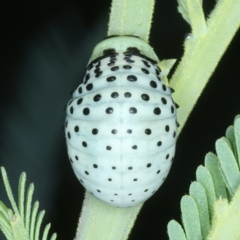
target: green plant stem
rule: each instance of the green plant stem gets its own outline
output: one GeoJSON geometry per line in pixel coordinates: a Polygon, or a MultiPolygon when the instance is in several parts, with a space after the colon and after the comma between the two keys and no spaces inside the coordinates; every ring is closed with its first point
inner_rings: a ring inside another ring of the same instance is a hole
{"type": "Polygon", "coordinates": [[[151,0],[113,0],[112,3],[111,12],[108,31],[108,36],[113,35],[135,35],[148,42],[151,25],[155,1],[151,0]]]}
{"type": "Polygon", "coordinates": [[[82,240],[92,239],[97,240],[121,240],[126,239],[133,225],[137,215],[142,205],[126,208],[119,208],[110,206],[97,199],[90,193],[86,192],[86,194],[82,211],[79,223],[78,228],[77,234],[75,239],[77,240],[81,239],[82,240]]]}
{"type": "Polygon", "coordinates": [[[179,132],[184,125],[197,100],[208,81],[208,80],[216,67],[219,61],[240,25],[240,16],[239,12],[240,6],[240,0],[219,0],[215,8],[211,14],[207,22],[207,28],[206,33],[189,35],[185,42],[185,53],[170,82],[172,87],[176,90],[173,94],[173,99],[181,106],[178,110],[178,120],[180,124],[179,132]]]}

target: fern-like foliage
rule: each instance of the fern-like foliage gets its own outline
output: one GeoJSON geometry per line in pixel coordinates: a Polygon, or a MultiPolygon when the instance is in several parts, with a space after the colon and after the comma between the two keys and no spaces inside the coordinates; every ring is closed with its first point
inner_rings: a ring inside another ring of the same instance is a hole
{"type": "MultiPolygon", "coordinates": [[[[32,206],[32,198],[34,190],[34,186],[31,182],[27,190],[26,197],[25,194],[26,174],[24,172],[20,175],[18,191],[18,204],[15,202],[11,188],[8,179],[6,171],[2,166],[1,171],[5,187],[12,209],[8,209],[4,203],[0,201],[0,229],[5,236],[7,240],[40,240],[39,236],[41,224],[45,213],[45,211],[41,211],[38,213],[39,203],[37,200],[32,206]]],[[[43,233],[42,240],[47,240],[48,235],[51,223],[46,225],[43,233]]],[[[50,240],[55,240],[57,236],[55,233],[51,236],[50,240]]]]}
{"type": "Polygon", "coordinates": [[[216,149],[217,155],[212,153],[208,153],[205,158],[205,166],[199,166],[196,172],[196,178],[197,180],[190,184],[189,195],[183,196],[181,200],[181,204],[182,220],[183,226],[174,220],[170,221],[168,225],[168,233],[170,240],[226,240],[235,240],[240,239],[240,218],[239,214],[240,208],[240,173],[239,169],[240,151],[240,115],[237,115],[234,121],[234,126],[227,127],[226,136],[221,138],[216,141],[216,149]]]}

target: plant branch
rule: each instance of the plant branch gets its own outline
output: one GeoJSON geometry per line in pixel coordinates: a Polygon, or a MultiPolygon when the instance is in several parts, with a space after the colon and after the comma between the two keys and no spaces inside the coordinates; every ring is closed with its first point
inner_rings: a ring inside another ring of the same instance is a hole
{"type": "Polygon", "coordinates": [[[113,35],[133,35],[138,36],[142,39],[148,42],[152,19],[155,1],[153,0],[140,0],[136,1],[132,0],[113,0],[112,3],[110,18],[108,32],[108,36],[113,35]]]}
{"type": "MultiPolygon", "coordinates": [[[[207,21],[207,27],[206,32],[202,31],[200,27],[193,27],[193,33],[188,36],[185,41],[185,52],[183,57],[170,81],[172,87],[176,90],[173,94],[174,100],[178,103],[180,107],[178,110],[178,120],[180,124],[180,132],[185,123],[196,102],[217,65],[219,61],[240,25],[240,16],[239,12],[240,6],[240,0],[218,0],[215,8],[212,12],[207,21]]],[[[194,12],[193,12],[190,16],[194,17],[194,12]]],[[[195,11],[193,7],[191,11],[195,11]]],[[[197,22],[193,20],[189,22],[197,22]]],[[[195,2],[200,0],[194,0],[195,2]]]]}

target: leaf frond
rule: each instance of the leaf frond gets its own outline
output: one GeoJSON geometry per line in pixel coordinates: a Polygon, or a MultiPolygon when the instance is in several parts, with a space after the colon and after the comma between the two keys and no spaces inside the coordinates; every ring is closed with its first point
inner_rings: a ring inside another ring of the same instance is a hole
{"type": "MultiPolygon", "coordinates": [[[[18,207],[15,201],[13,195],[6,171],[4,167],[1,167],[1,171],[7,195],[11,204],[12,209],[8,209],[4,203],[0,201],[0,229],[5,236],[7,240],[39,240],[40,230],[42,221],[45,211],[42,211],[37,215],[39,204],[38,202],[35,202],[31,213],[31,208],[32,198],[34,190],[34,185],[32,184],[29,185],[26,195],[26,203],[25,200],[25,194],[26,176],[25,172],[20,175],[18,189],[18,207]]],[[[43,234],[43,240],[47,240],[47,236],[50,228],[50,223],[45,228],[43,234]]],[[[53,234],[50,239],[55,240],[57,235],[53,234]]]]}
{"type": "Polygon", "coordinates": [[[240,114],[234,119],[234,125],[227,128],[226,137],[219,138],[216,142],[216,149],[217,155],[210,153],[205,156],[205,166],[200,166],[197,168],[196,175],[197,180],[190,185],[189,195],[183,196],[181,202],[181,207],[183,227],[178,223],[172,220],[168,224],[168,233],[170,240],[175,240],[178,232],[184,240],[184,234],[186,234],[187,239],[190,240],[194,239],[221,240],[225,239],[232,240],[239,239],[240,233],[239,225],[240,217],[238,213],[240,206],[240,174],[239,167],[240,131],[240,114]]]}

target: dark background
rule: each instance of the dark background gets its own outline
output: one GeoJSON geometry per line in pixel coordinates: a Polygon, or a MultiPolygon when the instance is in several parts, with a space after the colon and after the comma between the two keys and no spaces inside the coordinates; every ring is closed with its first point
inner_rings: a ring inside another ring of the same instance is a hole
{"type": "MultiPolygon", "coordinates": [[[[94,1],[96,0],[80,1],[67,0],[57,1],[52,0],[44,1],[16,1],[2,1],[1,12],[4,17],[1,22],[1,73],[0,104],[1,108],[0,127],[0,162],[7,170],[13,190],[16,198],[19,174],[23,171],[27,172],[28,184],[33,181],[36,189],[34,200],[40,200],[40,209],[45,209],[44,225],[51,221],[51,231],[58,232],[58,240],[70,240],[74,238],[77,222],[85,192],[74,175],[68,160],[62,127],[65,117],[64,106],[70,98],[69,92],[77,87],[82,80],[87,62],[94,46],[106,36],[110,4],[110,0],[94,1]]],[[[193,111],[178,140],[176,157],[169,175],[166,181],[161,188],[144,206],[131,233],[130,240],[145,239],[151,240],[160,239],[167,239],[166,226],[171,219],[180,220],[180,202],[181,196],[188,193],[190,183],[195,180],[195,172],[198,165],[203,164],[205,154],[210,151],[215,151],[214,141],[224,135],[226,129],[233,121],[235,115],[240,113],[239,72],[239,45],[240,35],[238,32],[221,61],[193,111]]],[[[177,1],[157,1],[150,41],[160,59],[176,58],[180,59],[183,53],[183,42],[186,34],[190,33],[190,28],[177,11],[177,1]]],[[[8,203],[1,179],[0,179],[0,199],[8,203]]],[[[208,14],[216,2],[212,0],[203,6],[208,14]]],[[[1,232],[0,239],[4,239],[1,232]]]]}

